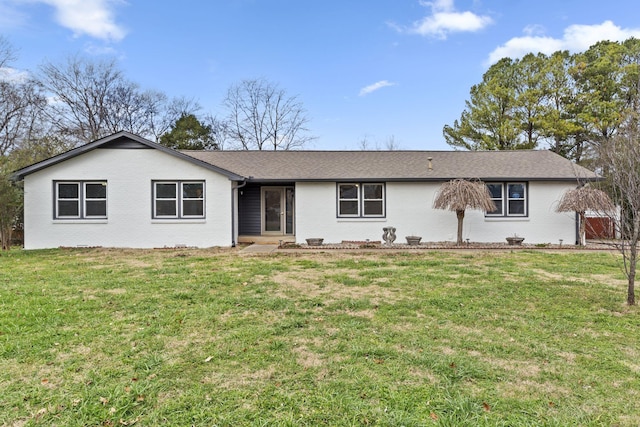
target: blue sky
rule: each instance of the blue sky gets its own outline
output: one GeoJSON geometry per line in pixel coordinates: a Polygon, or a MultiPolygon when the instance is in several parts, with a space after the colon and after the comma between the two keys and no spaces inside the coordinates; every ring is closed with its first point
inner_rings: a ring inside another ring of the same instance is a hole
{"type": "Polygon", "coordinates": [[[222,115],[221,102],[229,86],[243,79],[266,78],[300,99],[308,113],[310,131],[318,138],[308,149],[358,149],[365,138],[370,148],[383,147],[391,137],[400,149],[448,150],[441,128],[459,118],[472,85],[480,82],[488,66],[503,56],[520,57],[528,52],[581,51],[599,40],[621,40],[640,35],[638,0],[193,0],[171,1],[149,0],[0,0],[0,31],[18,51],[20,57],[13,67],[21,71],[35,71],[44,60],[60,61],[73,54],[116,56],[127,77],[147,89],[161,90],[171,96],[183,96],[197,100],[212,115],[222,115]]]}

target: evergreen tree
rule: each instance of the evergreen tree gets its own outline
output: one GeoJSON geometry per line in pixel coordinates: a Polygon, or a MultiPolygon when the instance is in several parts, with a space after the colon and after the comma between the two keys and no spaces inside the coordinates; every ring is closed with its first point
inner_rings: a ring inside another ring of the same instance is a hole
{"type": "Polygon", "coordinates": [[[203,124],[194,114],[183,114],[175,123],[171,130],[161,136],[159,140],[160,144],[174,149],[193,150],[216,150],[220,148],[216,142],[212,126],[203,124]]]}
{"type": "Polygon", "coordinates": [[[517,83],[513,59],[505,58],[492,66],[483,76],[483,81],[479,84],[472,87],[470,92],[471,96],[470,100],[466,102],[466,108],[459,121],[455,121],[453,126],[446,125],[443,130],[443,134],[448,144],[455,147],[471,150],[502,150],[524,148],[532,148],[527,143],[522,141],[519,135],[520,124],[517,117],[516,93],[517,83]]]}

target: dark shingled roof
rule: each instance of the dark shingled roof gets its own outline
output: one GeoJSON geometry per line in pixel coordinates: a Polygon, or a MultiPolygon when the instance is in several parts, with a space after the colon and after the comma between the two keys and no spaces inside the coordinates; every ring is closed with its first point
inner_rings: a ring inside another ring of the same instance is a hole
{"type": "Polygon", "coordinates": [[[547,150],[518,150],[514,151],[182,151],[182,153],[254,181],[333,181],[338,180],[383,181],[438,181],[462,178],[489,180],[557,180],[574,181],[578,179],[599,179],[595,173],[547,150]],[[429,157],[433,167],[429,169],[429,157]]]}
{"type": "Polygon", "coordinates": [[[439,181],[461,178],[503,181],[510,180],[555,180],[574,181],[578,179],[596,180],[601,178],[594,173],[552,152],[544,150],[488,151],[186,151],[176,151],[130,133],[122,131],[13,172],[12,179],[19,180],[30,174],[96,149],[108,148],[145,149],[158,149],[168,154],[222,174],[234,181],[244,180],[267,182],[328,181],[439,181]]]}

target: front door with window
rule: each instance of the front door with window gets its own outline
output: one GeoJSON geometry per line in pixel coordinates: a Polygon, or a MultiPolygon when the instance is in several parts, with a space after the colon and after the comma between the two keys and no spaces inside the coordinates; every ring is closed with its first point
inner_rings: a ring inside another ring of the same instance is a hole
{"type": "Polygon", "coordinates": [[[261,196],[262,234],[285,235],[294,235],[294,187],[262,187],[261,196]]]}

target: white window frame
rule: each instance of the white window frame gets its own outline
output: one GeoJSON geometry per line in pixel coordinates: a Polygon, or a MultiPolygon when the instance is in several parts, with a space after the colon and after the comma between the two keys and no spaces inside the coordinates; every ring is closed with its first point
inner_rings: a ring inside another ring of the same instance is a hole
{"type": "Polygon", "coordinates": [[[153,200],[152,202],[153,218],[166,219],[174,219],[179,217],[179,207],[178,203],[179,189],[178,181],[153,181],[152,186],[153,200]],[[175,214],[171,215],[166,215],[158,214],[158,201],[162,201],[166,202],[173,201],[175,214]],[[175,196],[171,198],[165,197],[158,197],[158,185],[170,185],[174,187],[174,192],[175,196]]]}
{"type": "Polygon", "coordinates": [[[364,183],[361,185],[362,191],[362,208],[361,212],[363,217],[368,217],[381,218],[385,217],[386,212],[385,205],[385,185],[382,183],[364,183]],[[366,186],[380,186],[381,192],[381,198],[366,198],[366,194],[365,189],[366,186]],[[367,202],[381,202],[381,214],[367,214],[365,207],[367,202]]]}
{"type": "Polygon", "coordinates": [[[67,220],[98,219],[106,219],[108,216],[108,189],[106,180],[92,180],[88,181],[78,180],[62,180],[58,181],[54,181],[54,219],[67,220]],[[88,198],[86,188],[92,184],[102,185],[106,187],[105,192],[105,197],[101,198],[88,198]],[[103,201],[105,205],[105,215],[88,215],[87,202],[101,202],[103,201]],[[60,185],[75,185],[78,189],[78,196],[75,198],[62,198],[59,196],[60,192],[60,185]],[[77,203],[77,215],[62,215],[60,212],[60,201],[73,202],[77,203]]]}
{"type": "Polygon", "coordinates": [[[501,185],[501,198],[497,198],[493,197],[492,199],[496,204],[499,202],[502,208],[502,213],[496,213],[486,212],[485,217],[498,218],[510,217],[519,218],[528,217],[528,182],[523,182],[515,181],[513,182],[486,182],[486,185],[501,185]],[[511,213],[510,211],[511,201],[523,201],[523,213],[511,213]],[[523,189],[523,194],[518,197],[509,197],[509,191],[510,187],[515,185],[521,185],[523,189]]]}
{"type": "Polygon", "coordinates": [[[152,219],[202,219],[206,218],[206,213],[205,209],[206,205],[205,196],[206,190],[204,180],[156,180],[152,182],[152,219]],[[157,211],[157,200],[174,201],[175,207],[175,215],[159,215],[157,211]],[[184,213],[184,204],[189,201],[201,201],[202,205],[202,215],[188,215],[184,213]],[[171,198],[157,198],[157,192],[158,184],[168,185],[173,185],[175,189],[175,197],[171,198]],[[202,193],[201,197],[186,197],[184,194],[184,187],[189,184],[198,184],[202,186],[202,193]]]}
{"type": "Polygon", "coordinates": [[[344,182],[342,183],[337,183],[337,205],[336,210],[338,218],[386,218],[386,187],[385,183],[375,182],[344,182]],[[365,214],[365,204],[368,202],[381,202],[382,208],[382,214],[365,214]],[[345,201],[350,202],[357,201],[357,214],[343,214],[341,211],[341,202],[345,201]],[[365,186],[381,186],[381,198],[365,198],[365,186]],[[341,198],[341,193],[340,189],[344,186],[355,186],[357,190],[356,198],[341,198]]]}
{"type": "Polygon", "coordinates": [[[205,199],[204,195],[205,191],[205,185],[204,181],[180,181],[180,212],[182,218],[205,218],[205,199]],[[201,201],[202,207],[202,215],[189,215],[185,214],[185,202],[189,201],[201,201]],[[184,187],[190,184],[197,184],[202,186],[202,192],[200,197],[186,197],[184,187]]]}
{"type": "Polygon", "coordinates": [[[83,199],[84,217],[86,218],[107,219],[107,196],[106,181],[87,181],[83,183],[83,199]],[[101,202],[104,201],[105,207],[105,215],[89,215],[87,206],[89,202],[101,202]],[[105,187],[105,198],[95,197],[91,197],[91,198],[87,196],[88,193],[86,189],[88,185],[101,185],[105,187]]]}
{"type": "Polygon", "coordinates": [[[528,189],[526,183],[522,182],[508,182],[505,186],[506,193],[505,191],[504,195],[506,196],[505,215],[511,217],[524,217],[528,216],[528,199],[527,201],[528,193],[528,189]],[[523,213],[511,213],[510,211],[511,201],[522,201],[523,205],[523,213]],[[521,185],[523,190],[523,194],[518,197],[510,197],[509,187],[515,185],[521,185]]]}
{"type": "Polygon", "coordinates": [[[343,218],[356,218],[361,216],[360,201],[360,196],[361,188],[358,183],[338,183],[337,188],[337,216],[343,218]],[[357,208],[357,213],[353,214],[343,214],[341,211],[341,202],[354,202],[355,200],[357,208]],[[356,186],[356,198],[341,198],[341,188],[347,186],[356,186]]]}
{"type": "MultiPolygon", "coordinates": [[[[504,183],[494,182],[487,182],[486,185],[490,185],[499,186],[501,193],[499,198],[492,196],[492,200],[495,205],[500,205],[500,211],[494,213],[490,212],[486,212],[486,216],[495,217],[500,217],[505,216],[504,196],[504,192],[505,188],[504,183]]],[[[489,191],[490,195],[492,193],[489,191]]]]}

